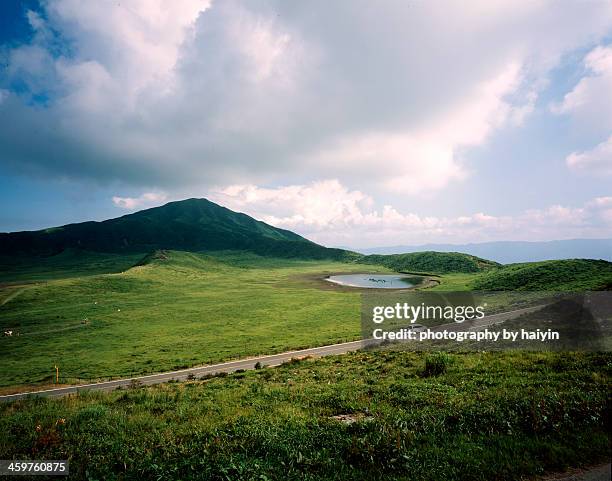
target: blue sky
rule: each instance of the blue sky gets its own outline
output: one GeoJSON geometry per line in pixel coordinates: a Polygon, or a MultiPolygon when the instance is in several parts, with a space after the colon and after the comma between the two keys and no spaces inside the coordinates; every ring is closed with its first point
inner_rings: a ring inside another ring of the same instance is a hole
{"type": "Polygon", "coordinates": [[[359,247],[420,243],[612,237],[612,5],[608,2],[366,2],[311,2],[302,5],[271,0],[255,2],[188,0],[179,3],[161,0],[105,1],[50,0],[0,3],[0,202],[0,231],[27,230],[93,219],[97,221],[187,197],[205,197],[328,245],[359,247]]]}

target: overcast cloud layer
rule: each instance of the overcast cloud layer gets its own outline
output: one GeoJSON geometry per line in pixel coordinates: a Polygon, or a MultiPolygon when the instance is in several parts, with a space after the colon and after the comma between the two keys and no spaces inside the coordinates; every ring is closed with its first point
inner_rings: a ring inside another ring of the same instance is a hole
{"type": "MultiPolygon", "coordinates": [[[[139,0],[121,2],[49,0],[39,10],[26,12],[33,34],[29,41],[3,46],[6,67],[0,79],[0,158],[2,173],[122,186],[128,193],[116,192],[111,201],[119,208],[132,210],[188,195],[205,196],[330,244],[362,245],[446,241],[458,242],[510,238],[537,239],[606,236],[612,231],[611,192],[583,190],[580,198],[568,196],[567,204],[546,203],[546,178],[542,178],[544,205],[502,216],[485,206],[458,216],[425,215],[410,211],[410,199],[425,196],[433,200],[479,174],[469,155],[500,132],[527,130],[531,119],[543,116],[568,125],[578,147],[558,157],[558,168],[578,178],[612,176],[612,49],[606,41],[612,31],[612,2],[476,2],[299,2],[267,1],[233,2],[139,0]],[[574,58],[576,77],[566,84],[556,85],[555,71],[569,57],[574,58]],[[540,99],[552,89],[559,90],[558,98],[546,103],[540,99]],[[391,194],[398,200],[393,206],[379,200],[391,194]]],[[[487,162],[500,162],[494,154],[487,162]]],[[[500,172],[513,167],[500,164],[500,172]]]]}

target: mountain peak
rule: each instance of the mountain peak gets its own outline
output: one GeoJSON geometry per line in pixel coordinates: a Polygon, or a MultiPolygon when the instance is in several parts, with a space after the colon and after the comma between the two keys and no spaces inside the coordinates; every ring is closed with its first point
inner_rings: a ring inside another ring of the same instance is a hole
{"type": "Polygon", "coordinates": [[[346,253],[342,250],[324,248],[288,230],[276,228],[242,213],[235,212],[204,198],[191,198],[183,200],[170,202],[164,205],[143,210],[100,222],[85,222],[37,231],[0,234],[0,247],[4,255],[15,253],[40,254],[53,254],[72,248],[101,252],[149,252],[162,249],[197,251],[228,250],[248,250],[259,254],[289,257],[322,258],[338,258],[346,253]]]}

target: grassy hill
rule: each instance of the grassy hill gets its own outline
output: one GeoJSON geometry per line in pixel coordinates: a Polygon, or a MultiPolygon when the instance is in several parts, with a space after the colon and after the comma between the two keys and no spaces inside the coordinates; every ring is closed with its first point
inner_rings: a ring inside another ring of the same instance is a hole
{"type": "Polygon", "coordinates": [[[369,264],[379,264],[399,272],[409,272],[438,274],[451,273],[475,273],[485,271],[492,268],[501,266],[500,264],[473,256],[467,254],[450,252],[419,252],[403,254],[381,255],[370,255],[360,258],[358,262],[369,264]]]}
{"type": "Polygon", "coordinates": [[[597,290],[612,289],[612,263],[601,260],[574,259],[570,260],[547,261],[530,263],[514,264],[491,270],[476,277],[470,285],[476,290],[597,290]]]}
{"type": "Polygon", "coordinates": [[[92,252],[123,253],[151,252],[160,249],[171,249],[187,251],[246,250],[262,255],[319,259],[340,259],[352,255],[346,250],[325,248],[290,231],[273,227],[244,214],[235,212],[204,199],[187,199],[101,222],[85,222],[31,232],[0,233],[0,256],[29,255],[55,255],[67,249],[78,249],[92,252]]]}

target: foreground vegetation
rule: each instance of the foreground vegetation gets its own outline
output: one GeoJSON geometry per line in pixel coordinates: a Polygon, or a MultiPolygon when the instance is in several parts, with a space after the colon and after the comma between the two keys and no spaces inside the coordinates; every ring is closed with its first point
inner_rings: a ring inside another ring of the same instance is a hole
{"type": "Polygon", "coordinates": [[[390,352],[360,352],[337,357],[290,362],[278,368],[268,368],[211,379],[102,393],[87,393],[57,400],[35,399],[0,405],[0,458],[70,459],[71,474],[77,479],[314,479],[509,480],[609,459],[611,354],[486,353],[444,355],[390,352]]]}

